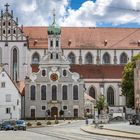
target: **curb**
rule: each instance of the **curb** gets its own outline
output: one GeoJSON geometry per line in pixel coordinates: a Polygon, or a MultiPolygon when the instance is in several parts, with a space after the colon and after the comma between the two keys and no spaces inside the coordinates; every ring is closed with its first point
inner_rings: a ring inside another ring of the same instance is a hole
{"type": "MultiPolygon", "coordinates": [[[[85,130],[82,126],[80,129],[85,132],[92,134],[100,135],[113,137],[117,137],[124,138],[133,139],[140,140],[140,138],[133,137],[129,136],[126,136],[114,135],[102,133],[98,133],[93,131],[94,132],[92,132],[88,130],[85,130]]],[[[104,129],[103,127],[102,131],[104,129]]],[[[108,130],[111,131],[113,130],[108,130]]],[[[123,131],[122,133],[124,133],[123,131]]],[[[128,134],[127,132],[126,134],[128,134]]]]}
{"type": "Polygon", "coordinates": [[[123,131],[114,129],[104,128],[102,129],[107,130],[113,131],[125,133],[129,134],[140,135],[140,133],[137,133],[129,131],[123,131]]]}

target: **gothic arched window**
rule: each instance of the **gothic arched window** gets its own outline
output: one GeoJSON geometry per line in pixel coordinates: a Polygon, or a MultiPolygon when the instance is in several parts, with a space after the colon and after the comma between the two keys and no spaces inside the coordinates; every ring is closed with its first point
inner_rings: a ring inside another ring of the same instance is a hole
{"type": "Polygon", "coordinates": [[[79,86],[75,85],[73,87],[73,98],[74,100],[78,100],[78,87],[79,86]]]}
{"type": "Polygon", "coordinates": [[[13,49],[13,54],[12,59],[13,57],[12,61],[13,59],[12,65],[13,63],[13,80],[16,81],[17,81],[18,73],[18,52],[16,48],[13,49]]]}
{"type": "Polygon", "coordinates": [[[52,100],[57,100],[57,89],[56,85],[53,85],[52,88],[52,100]]]}
{"type": "Polygon", "coordinates": [[[44,85],[42,86],[41,87],[41,100],[46,100],[46,86],[44,85]]]}
{"type": "Polygon", "coordinates": [[[38,64],[40,60],[39,58],[39,54],[36,52],[35,52],[32,57],[32,63],[34,64],[38,64]]]}
{"type": "Polygon", "coordinates": [[[103,56],[103,64],[110,64],[110,55],[106,52],[103,56]]]}
{"type": "Polygon", "coordinates": [[[67,86],[65,84],[62,88],[62,98],[63,100],[67,100],[67,86]]]}
{"type": "Polygon", "coordinates": [[[114,91],[112,87],[109,87],[107,91],[107,102],[109,106],[113,106],[114,104],[114,91]]]}
{"type": "Polygon", "coordinates": [[[35,96],[36,90],[34,85],[32,85],[30,91],[31,92],[30,97],[31,100],[35,100],[35,96]]]}
{"type": "Polygon", "coordinates": [[[89,95],[93,98],[96,99],[95,90],[92,86],[89,91],[89,95]]]}
{"type": "Polygon", "coordinates": [[[93,62],[93,58],[91,53],[89,51],[86,55],[85,60],[85,64],[92,64],[93,62]]]}
{"type": "Polygon", "coordinates": [[[125,54],[127,53],[122,53],[120,57],[120,64],[126,64],[128,59],[127,55],[125,54]]]}
{"type": "Polygon", "coordinates": [[[69,60],[71,64],[75,64],[75,57],[74,53],[71,52],[68,56],[68,60],[69,60]]]}

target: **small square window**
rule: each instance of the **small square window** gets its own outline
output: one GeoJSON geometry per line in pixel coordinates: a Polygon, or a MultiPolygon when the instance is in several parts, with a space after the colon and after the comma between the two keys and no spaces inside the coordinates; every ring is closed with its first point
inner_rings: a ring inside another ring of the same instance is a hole
{"type": "Polygon", "coordinates": [[[1,82],[1,88],[5,88],[5,82],[1,82]]]}
{"type": "Polygon", "coordinates": [[[46,110],[46,106],[42,106],[42,110],[46,110]]]}
{"type": "Polygon", "coordinates": [[[63,110],[67,110],[67,106],[63,106],[63,110]]]}
{"type": "Polygon", "coordinates": [[[28,46],[27,45],[27,43],[24,43],[24,47],[28,46]]]}
{"type": "Polygon", "coordinates": [[[6,102],[11,102],[11,94],[7,94],[6,97],[6,102]]]}

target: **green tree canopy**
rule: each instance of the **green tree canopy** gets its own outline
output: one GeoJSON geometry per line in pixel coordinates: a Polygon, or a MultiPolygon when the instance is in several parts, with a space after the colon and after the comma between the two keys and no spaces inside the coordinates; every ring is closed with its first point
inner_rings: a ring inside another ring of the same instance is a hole
{"type": "Polygon", "coordinates": [[[122,79],[121,85],[122,89],[122,94],[126,96],[126,103],[127,107],[134,107],[134,69],[136,66],[136,60],[140,59],[140,54],[137,55],[133,57],[131,62],[127,63],[124,68],[122,79]]]}
{"type": "Polygon", "coordinates": [[[98,109],[100,114],[100,111],[104,109],[104,107],[107,107],[107,104],[104,96],[102,95],[101,94],[96,102],[96,106],[98,109]]]}

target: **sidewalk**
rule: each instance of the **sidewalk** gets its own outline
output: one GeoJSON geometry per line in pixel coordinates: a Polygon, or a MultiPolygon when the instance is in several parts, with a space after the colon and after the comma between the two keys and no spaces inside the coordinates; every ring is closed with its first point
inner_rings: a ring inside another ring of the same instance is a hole
{"type": "MultiPolygon", "coordinates": [[[[115,137],[127,138],[132,139],[136,139],[140,140],[140,129],[138,134],[137,132],[139,131],[135,132],[134,133],[135,129],[134,130],[133,132],[124,130],[122,132],[122,129],[115,129],[113,126],[111,129],[111,125],[113,124],[108,124],[109,128],[104,125],[103,126],[105,127],[101,128],[95,128],[95,125],[92,125],[80,127],[82,128],[80,129],[84,131],[92,134],[103,135],[115,137]]],[[[138,125],[139,128],[138,129],[140,128],[138,125]]],[[[120,125],[121,127],[121,124],[120,125]]]]}
{"type": "Polygon", "coordinates": [[[47,122],[48,120],[36,120],[38,121],[32,120],[28,120],[27,119],[26,124],[29,123],[31,123],[31,126],[28,126],[27,124],[27,128],[31,128],[44,127],[52,127],[61,125],[65,125],[65,124],[77,122],[79,120],[57,120],[60,122],[56,124],[55,121],[56,120],[49,120],[51,123],[50,125],[47,125],[47,122]],[[42,125],[37,125],[38,122],[42,123],[40,124],[42,125]]]}

